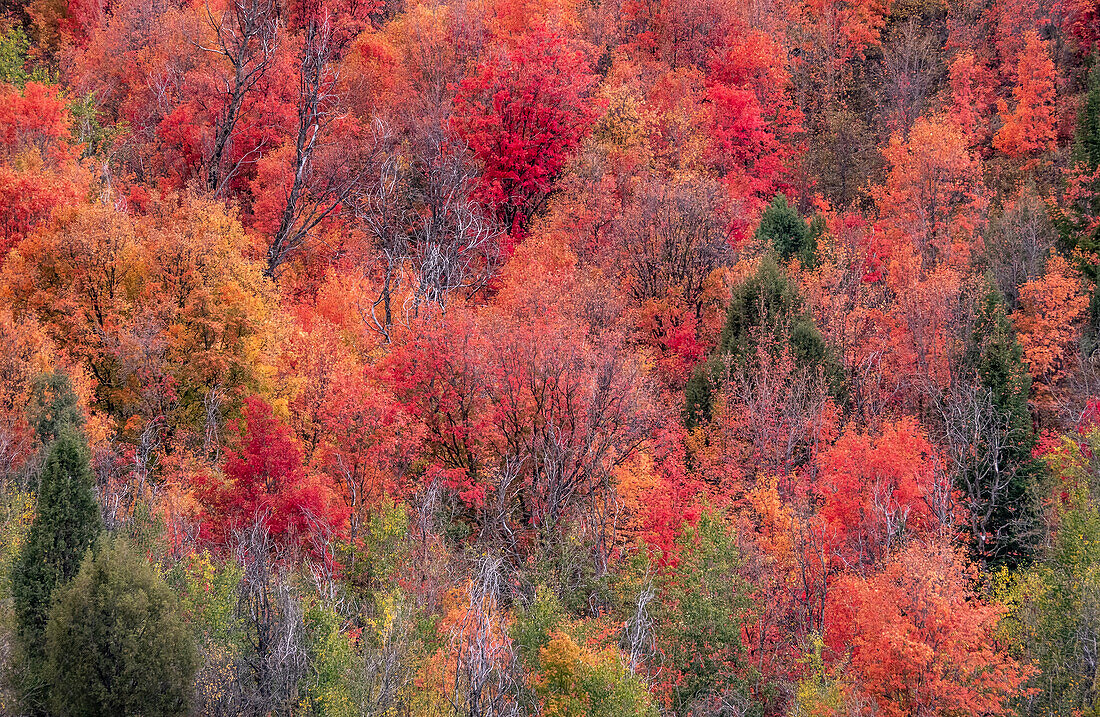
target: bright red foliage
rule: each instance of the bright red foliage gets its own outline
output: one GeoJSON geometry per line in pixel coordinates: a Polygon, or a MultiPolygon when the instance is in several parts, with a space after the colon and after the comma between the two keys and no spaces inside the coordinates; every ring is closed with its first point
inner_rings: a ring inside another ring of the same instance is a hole
{"type": "Polygon", "coordinates": [[[459,138],[466,143],[483,167],[477,197],[495,211],[501,222],[515,234],[522,234],[527,221],[541,208],[557,176],[588,131],[598,111],[590,95],[595,79],[584,51],[550,27],[541,24],[511,43],[495,45],[472,75],[463,82],[455,99],[453,126],[459,138]]]}
{"type": "Polygon", "coordinates": [[[270,404],[255,395],[245,400],[241,419],[233,428],[239,435],[237,446],[228,452],[225,464],[225,483],[200,486],[199,499],[203,507],[202,524],[204,537],[217,546],[233,543],[234,531],[250,529],[258,521],[285,547],[309,546],[316,540],[320,546],[342,532],[347,519],[347,510],[335,506],[331,490],[318,479],[308,475],[303,466],[300,446],[288,428],[276,417],[270,404]]]}
{"type": "Polygon", "coordinates": [[[834,554],[837,565],[848,567],[875,564],[912,536],[925,539],[951,530],[950,487],[938,483],[933,448],[914,419],[906,418],[884,426],[877,436],[848,431],[819,458],[819,485],[825,501],[820,514],[823,521],[824,542],[834,554]]]}
{"type": "Polygon", "coordinates": [[[1002,608],[976,600],[969,588],[974,571],[954,548],[916,543],[892,557],[881,570],[865,578],[853,573],[842,578],[830,592],[830,610],[835,619],[827,640],[838,655],[850,654],[855,696],[869,700],[883,716],[896,717],[923,714],[1011,714],[1009,699],[1033,670],[1011,658],[995,639],[1002,608]]]}

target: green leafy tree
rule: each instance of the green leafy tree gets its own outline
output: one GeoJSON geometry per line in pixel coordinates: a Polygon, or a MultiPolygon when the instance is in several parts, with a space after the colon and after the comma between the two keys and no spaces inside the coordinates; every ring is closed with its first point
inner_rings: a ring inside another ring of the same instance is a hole
{"type": "Polygon", "coordinates": [[[530,704],[532,712],[550,717],[658,717],[656,706],[643,681],[624,667],[617,650],[611,647],[596,651],[583,647],[565,627],[566,612],[552,591],[541,586],[537,589],[535,599],[528,608],[519,610],[510,633],[529,676],[527,680],[534,703],[530,704]]]}
{"type": "Polygon", "coordinates": [[[312,666],[303,689],[298,711],[302,715],[331,717],[350,716],[356,714],[353,683],[355,655],[353,647],[354,641],[341,631],[341,618],[332,607],[316,599],[311,599],[304,612],[304,620],[310,662],[312,666]]]}
{"type": "Polygon", "coordinates": [[[840,660],[838,664],[828,665],[823,657],[824,641],[820,635],[812,634],[807,652],[798,661],[802,667],[802,677],[797,684],[790,711],[790,717],[813,717],[842,714],[846,706],[845,685],[842,678],[843,671],[846,666],[844,660],[840,660]]]}
{"type": "Polygon", "coordinates": [[[1019,650],[1019,658],[1039,669],[1027,685],[1032,691],[1019,705],[1021,714],[1059,716],[1100,715],[1100,684],[1096,679],[1096,645],[1100,640],[1100,503],[1096,502],[1100,492],[1100,430],[1094,426],[1083,436],[1067,436],[1045,456],[1056,479],[1061,498],[1054,502],[1055,529],[1042,553],[1028,569],[1014,572],[1002,571],[994,582],[999,598],[1010,610],[1001,624],[1005,638],[1019,650]]]}
{"type": "Polygon", "coordinates": [[[76,576],[86,552],[91,548],[102,529],[100,514],[93,488],[93,477],[89,463],[88,450],[83,437],[68,427],[50,445],[49,452],[41,474],[37,510],[12,575],[14,605],[22,645],[32,666],[41,663],[43,638],[52,596],[57,589],[76,576]]]}
{"type": "Polygon", "coordinates": [[[86,558],[76,578],[61,592],[52,610],[46,632],[47,672],[50,684],[50,705],[57,715],[140,715],[150,717],[186,714],[197,660],[191,638],[178,612],[174,594],[146,560],[134,554],[123,541],[114,541],[86,558]]]}
{"type": "Polygon", "coordinates": [[[42,82],[49,80],[47,73],[37,68],[30,68],[29,58],[31,47],[31,41],[23,27],[15,23],[11,23],[5,26],[3,18],[0,18],[0,82],[22,87],[31,80],[42,82]]]}
{"type": "Polygon", "coordinates": [[[662,607],[657,616],[658,646],[664,656],[673,709],[678,714],[708,714],[710,705],[737,704],[750,714],[749,688],[758,676],[744,658],[741,632],[743,623],[752,607],[749,587],[740,575],[741,559],[734,532],[722,514],[707,509],[696,525],[686,527],[679,541],[678,563],[665,575],[662,586],[662,607]]]}

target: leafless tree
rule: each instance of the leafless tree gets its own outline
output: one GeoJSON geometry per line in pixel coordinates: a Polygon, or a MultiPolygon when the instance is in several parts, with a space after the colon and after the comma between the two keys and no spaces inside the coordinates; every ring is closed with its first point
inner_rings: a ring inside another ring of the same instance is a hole
{"type": "Polygon", "coordinates": [[[1019,287],[1025,282],[1042,274],[1056,238],[1056,232],[1050,221],[1045,203],[1034,188],[1026,187],[1016,199],[991,213],[985,237],[987,261],[998,287],[1004,295],[1008,310],[1018,309],[1019,287]]]}
{"type": "Polygon", "coordinates": [[[648,576],[637,596],[634,611],[630,617],[624,624],[620,645],[627,658],[628,669],[632,672],[636,672],[640,666],[650,660],[657,652],[655,637],[655,624],[649,608],[657,594],[652,581],[648,576]]]}
{"type": "Polygon", "coordinates": [[[334,66],[348,40],[336,32],[330,15],[324,11],[307,20],[303,29],[302,48],[299,54],[299,83],[297,117],[291,185],[286,195],[278,225],[267,253],[266,274],[274,279],[280,266],[303,247],[313,232],[352,197],[378,160],[378,156],[386,147],[383,125],[375,123],[372,137],[359,145],[338,144],[330,131],[333,124],[346,116],[342,109],[338,87],[338,73],[334,66]]]}
{"type": "Polygon", "coordinates": [[[388,342],[393,321],[393,296],[401,281],[401,274],[408,258],[408,228],[411,221],[406,202],[406,173],[402,167],[402,159],[395,151],[382,163],[376,182],[365,184],[354,198],[354,214],[371,238],[375,262],[381,265],[382,285],[377,298],[370,303],[369,310],[359,309],[364,320],[388,342]]]}
{"type": "Polygon", "coordinates": [[[0,425],[0,482],[12,481],[21,488],[29,487],[32,479],[38,474],[37,465],[41,460],[41,451],[36,451],[36,447],[28,434],[19,430],[17,426],[5,422],[0,425]]]}
{"type": "Polygon", "coordinates": [[[408,714],[409,691],[414,688],[415,666],[410,649],[412,625],[412,617],[407,607],[398,601],[393,608],[394,612],[381,621],[378,636],[372,636],[369,643],[364,645],[362,659],[356,662],[352,697],[357,710],[356,714],[366,717],[386,717],[397,714],[408,714]]]}
{"type": "Polygon", "coordinates": [[[620,232],[624,265],[630,276],[630,292],[636,300],[660,299],[678,294],[694,312],[696,320],[702,316],[705,282],[715,269],[733,260],[733,252],[729,244],[730,226],[724,206],[723,192],[717,183],[706,180],[653,180],[639,189],[623,220],[620,232]]]}
{"type": "Polygon", "coordinates": [[[934,408],[938,415],[941,441],[951,466],[955,487],[961,491],[977,553],[984,556],[996,557],[1000,547],[1012,537],[1027,539],[1034,529],[1032,506],[1020,504],[1014,490],[1021,478],[1019,471],[1023,469],[1014,458],[1014,447],[1019,446],[1021,438],[1007,416],[996,407],[992,391],[975,383],[956,381],[945,391],[932,393],[934,408]],[[1001,520],[1006,513],[1014,517],[1010,520],[1001,520]]]}
{"type": "Polygon", "coordinates": [[[490,278],[496,266],[498,254],[499,225],[470,197],[476,174],[466,160],[464,148],[452,146],[443,132],[424,131],[406,157],[390,157],[383,165],[375,186],[361,191],[355,202],[357,217],[373,239],[374,250],[382,275],[382,286],[377,299],[370,308],[370,325],[387,337],[394,318],[393,294],[399,285],[406,284],[411,288],[403,310],[415,313],[423,304],[434,304],[445,308],[453,292],[475,293],[490,278]]]}
{"type": "Polygon", "coordinates": [[[413,512],[408,539],[408,550],[410,557],[410,573],[409,578],[410,592],[418,609],[431,613],[439,608],[439,597],[453,581],[456,567],[453,557],[443,546],[440,536],[440,514],[444,507],[442,482],[430,481],[423,484],[412,500],[413,512]]]}
{"type": "Polygon", "coordinates": [[[413,226],[410,255],[417,280],[416,302],[421,303],[436,303],[444,307],[448,293],[460,290],[472,291],[480,287],[490,276],[497,258],[497,240],[501,233],[499,228],[470,197],[475,174],[466,161],[464,152],[447,149],[444,137],[435,137],[420,160],[424,188],[418,203],[422,206],[421,220],[413,226]]]}
{"type": "Polygon", "coordinates": [[[463,618],[452,631],[451,640],[455,679],[449,698],[456,713],[465,717],[518,717],[520,711],[515,692],[519,688],[517,656],[513,649],[503,621],[504,610],[499,603],[502,595],[503,561],[498,557],[487,555],[476,560],[474,573],[469,583],[469,602],[463,618]]]}
{"type": "Polygon", "coordinates": [[[327,603],[339,611],[342,602],[337,570],[338,558],[335,552],[338,536],[336,528],[330,523],[307,508],[302,508],[308,536],[304,536],[304,544],[310,547],[301,556],[302,567],[312,579],[318,595],[327,603]]]}
{"type": "Polygon", "coordinates": [[[543,544],[548,547],[560,538],[560,531],[567,527],[580,528],[600,555],[594,555],[598,572],[605,568],[617,511],[602,499],[612,496],[611,470],[634,454],[646,438],[654,420],[646,385],[634,364],[615,347],[590,347],[586,350],[544,351],[532,347],[514,346],[500,353],[501,369],[509,375],[524,375],[525,383],[507,382],[491,389],[494,401],[505,408],[504,443],[498,447],[501,462],[516,461],[524,468],[522,507],[529,524],[537,527],[543,544]]]}
{"type": "MultiPolygon", "coordinates": [[[[748,367],[729,365],[725,367],[728,378],[724,388],[727,398],[723,423],[729,426],[753,447],[752,467],[758,472],[789,476],[795,466],[806,464],[815,471],[815,464],[808,460],[816,450],[823,430],[826,411],[830,396],[823,365],[798,365],[785,339],[789,334],[790,316],[778,316],[771,327],[764,326],[754,329],[755,359],[748,367]]],[[[766,315],[761,304],[760,315],[766,315]]]]}
{"type": "Polygon", "coordinates": [[[162,434],[166,427],[166,421],[163,416],[157,416],[145,424],[135,447],[132,462],[128,465],[119,466],[118,470],[110,471],[113,475],[103,482],[100,498],[101,509],[105,528],[113,533],[131,524],[140,503],[150,505],[155,501],[159,486],[154,480],[154,473],[162,447],[162,434]]]}
{"type": "Polygon", "coordinates": [[[519,533],[515,525],[515,507],[520,503],[524,489],[523,461],[515,457],[508,457],[503,461],[501,466],[492,472],[493,488],[488,493],[488,498],[484,510],[479,534],[480,542],[488,547],[497,551],[513,565],[519,564],[521,559],[519,543],[519,533]]]}
{"type": "Polygon", "coordinates": [[[923,111],[935,88],[939,86],[944,69],[939,51],[944,40],[936,35],[934,28],[929,27],[916,16],[911,16],[895,27],[884,44],[882,70],[891,121],[895,129],[907,134],[914,121],[923,111]]]}
{"type": "Polygon", "coordinates": [[[226,621],[214,626],[214,634],[208,634],[202,646],[202,662],[195,681],[195,713],[217,717],[288,715],[297,703],[299,682],[307,672],[308,658],[304,645],[304,624],[302,612],[288,573],[266,526],[266,515],[260,514],[251,525],[234,531],[229,569],[238,571],[233,610],[226,621]],[[235,647],[226,646],[227,637],[235,647]]]}
{"type": "Polygon", "coordinates": [[[247,97],[264,77],[273,63],[279,43],[278,20],[278,7],[274,0],[230,0],[228,6],[217,17],[208,4],[205,13],[214,33],[213,44],[200,46],[202,50],[224,58],[229,63],[229,71],[219,78],[223,93],[222,105],[215,111],[213,144],[206,162],[206,182],[208,190],[219,195],[245,162],[255,159],[258,149],[245,153],[230,166],[225,166],[226,151],[231,146],[237,124],[247,97]]]}
{"type": "Polygon", "coordinates": [[[720,692],[708,694],[698,699],[690,705],[686,714],[690,717],[744,717],[749,714],[753,706],[748,696],[737,690],[724,690],[720,692]]]}
{"type": "Polygon", "coordinates": [[[238,666],[236,677],[240,714],[262,716],[289,712],[296,700],[299,682],[304,676],[309,663],[304,644],[304,624],[301,609],[288,575],[277,559],[277,548],[267,528],[265,516],[258,516],[252,525],[235,533],[235,556],[242,570],[238,591],[237,616],[243,625],[246,648],[238,666]]]}

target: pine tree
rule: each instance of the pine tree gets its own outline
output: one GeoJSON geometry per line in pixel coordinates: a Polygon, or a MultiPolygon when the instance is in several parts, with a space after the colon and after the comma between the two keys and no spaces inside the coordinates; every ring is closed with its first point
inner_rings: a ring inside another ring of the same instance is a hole
{"type": "MultiPolygon", "coordinates": [[[[1097,281],[1100,270],[1091,260],[1091,255],[1100,254],[1100,53],[1095,53],[1090,73],[1084,102],[1078,114],[1072,153],[1073,166],[1066,172],[1067,184],[1063,206],[1051,206],[1053,222],[1058,229],[1067,255],[1078,249],[1083,260],[1079,268],[1091,281],[1097,281]]],[[[1094,303],[1093,319],[1100,320],[1100,304],[1094,303]]]]}
{"type": "Polygon", "coordinates": [[[756,273],[737,287],[732,294],[725,325],[719,339],[718,352],[733,358],[735,362],[744,362],[753,359],[761,337],[761,331],[785,335],[796,360],[802,363],[819,363],[825,359],[827,351],[824,340],[814,324],[812,317],[805,309],[801,297],[773,256],[769,255],[762,260],[756,273]]]}
{"type": "MultiPolygon", "coordinates": [[[[1084,255],[1100,253],[1100,178],[1096,177],[1100,169],[1100,52],[1094,54],[1084,103],[1078,113],[1072,156],[1075,166],[1070,175],[1070,194],[1076,199],[1065,211],[1054,207],[1054,221],[1062,236],[1063,243],[1067,249],[1080,248],[1084,255]]],[[[1100,283],[1094,289],[1089,308],[1089,323],[1085,331],[1083,348],[1086,354],[1094,353],[1100,344],[1100,283]]],[[[1098,278],[1098,267],[1086,260],[1079,268],[1095,283],[1098,278]]]]}
{"type": "Polygon", "coordinates": [[[38,374],[32,381],[28,413],[38,439],[45,445],[56,439],[64,428],[68,427],[78,430],[83,427],[84,419],[79,406],[79,400],[67,375],[59,371],[38,374]]]}
{"type": "Polygon", "coordinates": [[[722,364],[720,359],[713,357],[696,366],[688,380],[685,386],[685,401],[683,411],[683,417],[686,427],[693,428],[710,420],[713,406],[715,384],[722,379],[722,364]]]}
{"type": "Polygon", "coordinates": [[[89,463],[88,450],[82,436],[67,426],[52,443],[41,475],[37,511],[12,574],[13,595],[20,639],[32,671],[40,664],[43,656],[43,639],[52,594],[76,575],[86,552],[91,548],[101,530],[101,519],[93,487],[93,477],[89,463]]]}
{"type": "Polygon", "coordinates": [[[88,555],[74,580],[62,589],[51,612],[46,632],[46,652],[51,706],[57,714],[88,715],[140,715],[151,717],[187,714],[191,681],[196,667],[196,656],[191,637],[179,615],[173,593],[148,562],[135,554],[120,540],[88,555]]]}
{"type": "Polygon", "coordinates": [[[757,351],[761,345],[776,348],[787,345],[797,365],[802,368],[822,367],[835,393],[840,391],[839,372],[824,340],[802,300],[773,256],[769,254],[761,261],[758,271],[735,288],[728,308],[726,321],[714,354],[696,369],[685,387],[684,421],[689,428],[710,419],[713,393],[723,382],[727,365],[730,372],[749,371],[757,358],[757,351]]]}
{"type": "Polygon", "coordinates": [[[810,228],[795,208],[789,205],[785,195],[779,193],[764,211],[756,235],[757,239],[774,250],[782,261],[788,260],[793,256],[798,256],[804,265],[812,263],[816,246],[815,236],[811,234],[810,228]]]}
{"type": "Polygon", "coordinates": [[[1078,114],[1073,149],[1073,160],[1095,170],[1100,164],[1100,53],[1096,53],[1093,58],[1088,80],[1085,101],[1078,114]]]}
{"type": "Polygon", "coordinates": [[[988,405],[988,420],[975,426],[976,444],[970,450],[971,458],[959,476],[960,488],[966,497],[971,518],[972,546],[976,557],[989,565],[1013,565],[1025,560],[1030,551],[1035,520],[1033,505],[1033,488],[1040,467],[1032,456],[1035,439],[1028,403],[1031,381],[1022,350],[1007,314],[1003,298],[991,280],[987,279],[985,289],[979,298],[975,322],[964,363],[988,405]]]}

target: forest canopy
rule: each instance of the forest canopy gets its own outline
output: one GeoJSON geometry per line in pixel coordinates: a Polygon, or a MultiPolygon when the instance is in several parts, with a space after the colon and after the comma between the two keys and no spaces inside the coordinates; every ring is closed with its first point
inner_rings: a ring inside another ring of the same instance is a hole
{"type": "Polygon", "coordinates": [[[132,715],[459,717],[944,717],[1001,715],[1079,717],[1100,712],[1100,6],[1094,0],[0,0],[0,713],[17,716],[132,715]]]}

